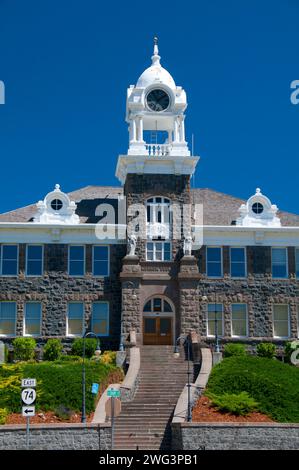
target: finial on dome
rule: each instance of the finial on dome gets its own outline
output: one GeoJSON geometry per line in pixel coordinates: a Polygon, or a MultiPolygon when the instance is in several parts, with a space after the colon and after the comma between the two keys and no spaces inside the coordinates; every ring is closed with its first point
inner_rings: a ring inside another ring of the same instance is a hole
{"type": "Polygon", "coordinates": [[[152,59],[152,65],[160,65],[160,59],[158,47],[158,38],[156,35],[154,38],[154,49],[152,59]]]}
{"type": "Polygon", "coordinates": [[[60,191],[60,185],[59,184],[55,184],[55,191],[60,191]]]}
{"type": "Polygon", "coordinates": [[[261,189],[260,188],[256,188],[256,194],[260,194],[261,193],[261,189]]]}
{"type": "Polygon", "coordinates": [[[154,55],[158,55],[159,51],[158,50],[158,38],[156,35],[154,38],[154,55]]]}

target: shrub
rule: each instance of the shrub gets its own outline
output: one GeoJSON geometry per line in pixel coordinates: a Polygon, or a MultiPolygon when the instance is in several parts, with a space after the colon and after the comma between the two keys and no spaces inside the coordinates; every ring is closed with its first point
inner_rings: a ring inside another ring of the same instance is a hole
{"type": "Polygon", "coordinates": [[[259,403],[258,410],[270,416],[275,420],[281,422],[290,422],[299,423],[299,368],[278,361],[270,360],[264,357],[248,356],[242,357],[235,357],[225,358],[221,363],[213,367],[208,383],[207,392],[217,395],[222,395],[226,393],[238,394],[245,391],[259,403]]]}
{"type": "MultiPolygon", "coordinates": [[[[77,362],[58,362],[58,361],[34,363],[26,362],[21,362],[12,365],[4,364],[0,366],[0,408],[6,408],[10,413],[15,412],[20,413],[21,401],[20,397],[21,385],[21,378],[28,377],[35,377],[37,381],[36,391],[37,393],[36,405],[36,410],[49,411],[56,411],[61,405],[77,413],[81,412],[82,404],[82,358],[77,362]]],[[[117,383],[123,380],[123,371],[113,365],[107,365],[89,360],[86,360],[85,368],[86,372],[86,412],[89,413],[95,410],[96,397],[91,393],[92,383],[100,383],[103,390],[111,383],[117,383]]]]}
{"type": "Polygon", "coordinates": [[[211,393],[206,395],[211,399],[212,403],[218,410],[231,413],[237,415],[244,416],[253,411],[257,409],[258,403],[246,392],[242,392],[238,394],[226,393],[222,395],[216,395],[211,393]]]}
{"type": "Polygon", "coordinates": [[[14,356],[16,360],[23,361],[28,361],[33,359],[34,357],[34,351],[36,346],[36,342],[33,338],[29,337],[20,337],[13,340],[14,356]]]}
{"type": "Polygon", "coordinates": [[[225,345],[224,350],[224,357],[239,356],[246,356],[246,352],[245,345],[238,343],[229,343],[225,345]]]}
{"type": "Polygon", "coordinates": [[[116,352],[114,351],[105,351],[100,357],[100,361],[104,364],[111,364],[115,365],[116,363],[116,352]]]}
{"type": "Polygon", "coordinates": [[[299,340],[294,340],[296,341],[288,342],[286,343],[284,349],[285,358],[287,362],[290,362],[290,359],[292,354],[295,350],[299,349],[299,340]]]}
{"type": "Polygon", "coordinates": [[[0,425],[4,425],[6,421],[6,419],[9,413],[7,409],[5,408],[0,408],[0,425]]]}
{"type": "Polygon", "coordinates": [[[275,355],[276,349],[275,345],[271,343],[259,343],[257,347],[257,354],[259,357],[263,357],[271,359],[273,359],[275,355]]]}
{"type": "Polygon", "coordinates": [[[73,355],[62,355],[54,362],[58,363],[62,363],[77,362],[81,362],[83,361],[82,357],[73,355]]]}
{"type": "Polygon", "coordinates": [[[47,361],[54,361],[58,359],[61,355],[62,349],[62,345],[60,340],[58,339],[51,339],[49,340],[48,340],[44,348],[43,353],[43,359],[47,361]]]}
{"type": "Polygon", "coordinates": [[[16,373],[16,369],[12,368],[12,375],[6,376],[1,376],[0,385],[0,408],[5,408],[13,412],[20,412],[20,396],[21,374],[16,373]]]}
{"type": "MultiPolygon", "coordinates": [[[[86,338],[85,341],[85,356],[89,358],[90,358],[94,355],[97,345],[97,339],[93,338],[86,338]]],[[[75,339],[72,345],[72,354],[78,356],[83,356],[83,343],[84,339],[82,338],[78,338],[76,339],[75,339]]]]}
{"type": "MultiPolygon", "coordinates": [[[[44,362],[37,364],[24,364],[24,373],[26,377],[35,377],[37,380],[37,391],[41,382],[42,395],[36,402],[36,407],[45,411],[51,410],[55,411],[60,404],[77,412],[81,412],[82,404],[82,358],[80,362],[64,363],[48,362],[44,362]]],[[[92,382],[103,383],[107,378],[110,372],[114,371],[116,367],[97,363],[87,360],[85,364],[86,378],[86,413],[94,412],[95,402],[95,398],[91,391],[92,382]]]]}

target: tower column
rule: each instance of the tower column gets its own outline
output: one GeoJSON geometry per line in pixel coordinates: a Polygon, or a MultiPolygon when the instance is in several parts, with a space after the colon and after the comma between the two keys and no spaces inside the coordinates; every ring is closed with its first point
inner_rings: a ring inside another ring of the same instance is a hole
{"type": "Polygon", "coordinates": [[[181,116],[180,119],[180,142],[184,143],[185,141],[185,129],[184,116],[181,116]]]}
{"type": "Polygon", "coordinates": [[[130,141],[132,142],[136,142],[136,121],[134,118],[131,122],[130,127],[130,141]]]}
{"type": "Polygon", "coordinates": [[[176,117],[174,121],[174,141],[176,144],[179,140],[179,127],[178,118],[176,117]]]}
{"type": "Polygon", "coordinates": [[[143,121],[142,117],[138,117],[138,142],[143,142],[141,143],[145,142],[143,140],[143,121]]]}

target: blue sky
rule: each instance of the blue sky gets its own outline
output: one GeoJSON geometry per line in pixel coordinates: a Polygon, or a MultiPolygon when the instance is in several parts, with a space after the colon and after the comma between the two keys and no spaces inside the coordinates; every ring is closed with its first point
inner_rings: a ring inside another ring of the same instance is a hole
{"type": "Polygon", "coordinates": [[[290,103],[290,82],[299,78],[299,2],[295,0],[249,0],[163,1],[142,2],[138,0],[105,2],[94,0],[0,0],[0,78],[6,85],[6,105],[0,105],[0,152],[1,164],[0,213],[40,200],[58,182],[66,192],[88,185],[119,185],[114,175],[118,154],[127,152],[128,134],[125,118],[126,87],[137,82],[138,77],[150,63],[153,35],[158,35],[162,65],[170,71],[177,84],[185,88],[189,103],[186,120],[186,132],[189,143],[193,132],[195,140],[195,154],[202,156],[194,180],[195,187],[207,187],[243,198],[249,197],[258,185],[282,209],[299,213],[298,190],[299,156],[299,105],[295,106],[290,103]]]}

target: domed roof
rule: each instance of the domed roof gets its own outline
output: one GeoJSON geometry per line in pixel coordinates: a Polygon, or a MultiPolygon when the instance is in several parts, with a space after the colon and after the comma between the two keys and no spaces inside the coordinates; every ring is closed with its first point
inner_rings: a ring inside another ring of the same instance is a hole
{"type": "Polygon", "coordinates": [[[152,84],[157,83],[161,83],[166,85],[173,89],[176,88],[175,82],[169,72],[165,69],[160,65],[153,65],[146,69],[140,76],[137,82],[137,88],[145,88],[152,84]]]}
{"type": "Polygon", "coordinates": [[[176,87],[174,80],[168,71],[161,66],[160,62],[160,58],[161,58],[158,54],[158,49],[157,40],[155,37],[154,53],[152,57],[152,65],[145,70],[140,76],[135,87],[140,88],[145,88],[153,84],[157,84],[161,83],[166,85],[172,89],[175,89],[176,87]]]}

